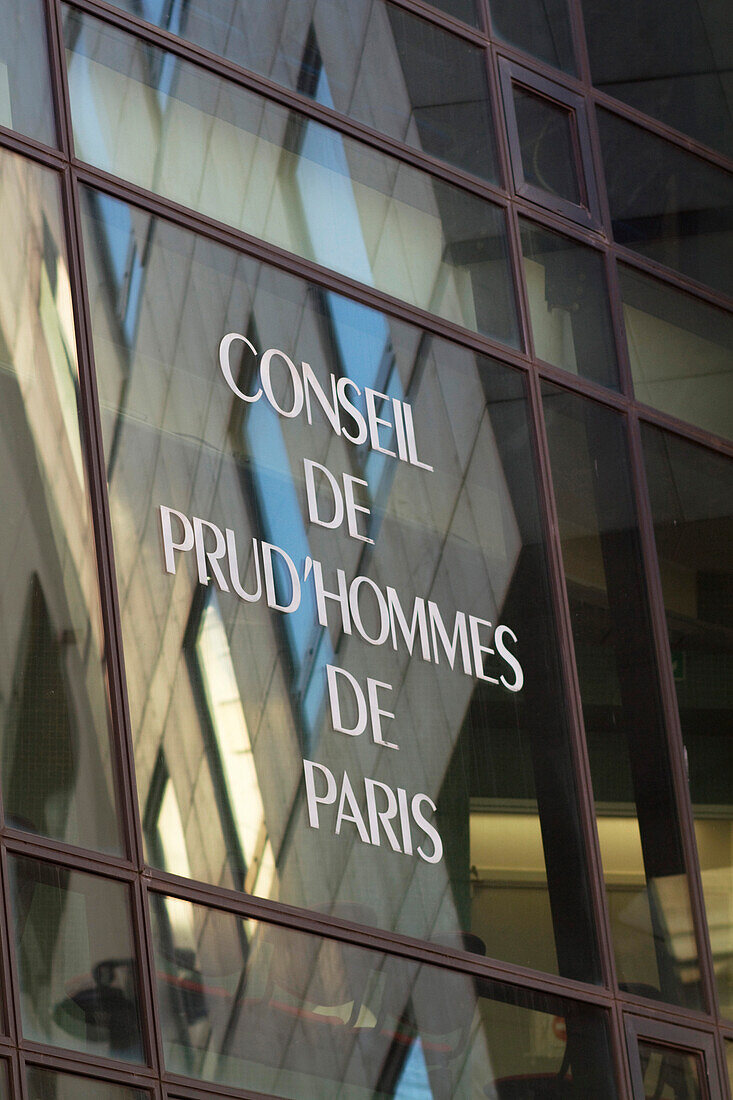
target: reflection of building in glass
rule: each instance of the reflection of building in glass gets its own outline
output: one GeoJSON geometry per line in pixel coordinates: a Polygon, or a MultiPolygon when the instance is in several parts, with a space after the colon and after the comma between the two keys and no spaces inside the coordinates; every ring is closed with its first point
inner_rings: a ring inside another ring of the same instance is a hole
{"type": "Polygon", "coordinates": [[[719,1100],[733,1056],[733,799],[731,795],[731,203],[730,14],[720,2],[612,6],[592,0],[270,0],[0,0],[0,498],[4,520],[0,537],[0,1097],[199,1100],[222,1097],[556,1100],[719,1100]]]}

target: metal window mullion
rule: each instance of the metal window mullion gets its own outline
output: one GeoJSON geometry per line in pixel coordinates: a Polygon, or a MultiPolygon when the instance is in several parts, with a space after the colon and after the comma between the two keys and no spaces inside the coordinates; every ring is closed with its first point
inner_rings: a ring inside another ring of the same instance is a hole
{"type": "MultiPolygon", "coordinates": [[[[617,988],[616,965],[594,804],[592,779],[586,739],[570,612],[559,533],[559,524],[555,502],[548,443],[545,429],[540,376],[533,370],[530,374],[531,409],[541,477],[540,494],[542,499],[550,575],[550,584],[559,640],[560,663],[564,682],[563,687],[575,774],[575,783],[583,838],[597,942],[604,984],[613,990],[617,988]]],[[[631,1097],[628,1067],[619,1012],[615,1008],[608,1016],[612,1053],[620,1098],[631,1097]]]]}
{"type": "Polygon", "coordinates": [[[643,573],[648,595],[652,634],[670,767],[689,888],[693,922],[697,945],[705,1012],[719,1018],[718,1000],[694,828],[694,821],[672,664],[664,601],[651,506],[646,480],[639,418],[632,412],[627,419],[631,474],[639,529],[643,573]]]}

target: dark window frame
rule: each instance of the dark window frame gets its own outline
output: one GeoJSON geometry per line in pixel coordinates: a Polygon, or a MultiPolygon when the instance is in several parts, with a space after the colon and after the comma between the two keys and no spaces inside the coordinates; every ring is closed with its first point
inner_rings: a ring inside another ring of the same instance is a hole
{"type": "Polygon", "coordinates": [[[588,120],[584,98],[568,88],[505,58],[499,57],[499,70],[515,193],[535,204],[591,229],[600,229],[602,223],[598,191],[595,181],[588,120]],[[549,105],[561,108],[569,114],[574,157],[574,166],[581,198],[580,204],[552,194],[526,181],[524,174],[514,96],[514,87],[523,89],[546,101],[549,105]]]}
{"type": "Polygon", "coordinates": [[[705,1072],[705,1078],[702,1083],[707,1094],[704,1100],[721,1100],[725,1097],[716,1056],[714,1032],[700,1030],[662,1020],[626,1015],[624,1019],[625,1034],[631,1075],[634,1100],[644,1100],[645,1095],[639,1048],[639,1043],[648,1041],[656,1046],[677,1052],[699,1056],[705,1072]]]}
{"type": "MultiPolygon", "coordinates": [[[[604,966],[604,986],[590,987],[455,950],[373,930],[197,882],[188,882],[145,867],[142,852],[142,818],[138,811],[116,587],[84,269],[79,230],[79,185],[84,182],[284,269],[299,273],[323,288],[344,294],[519,368],[527,374],[552,568],[552,593],[562,621],[568,616],[558,561],[549,466],[537,396],[541,378],[627,414],[634,447],[631,468],[636,483],[648,571],[657,572],[638,436],[640,424],[648,423],[733,458],[733,443],[636,401],[630,388],[620,395],[466,331],[261,242],[82,164],[74,158],[60,29],[59,0],[46,0],[48,43],[59,145],[54,148],[0,126],[0,146],[56,171],[60,179],[77,334],[84,447],[109,664],[109,690],[113,714],[113,751],[121,828],[126,841],[125,855],[115,858],[14,830],[5,823],[0,830],[0,869],[5,870],[9,853],[30,856],[129,883],[133,918],[132,934],[141,972],[140,996],[150,1065],[138,1067],[24,1040],[20,1034],[15,952],[8,942],[6,919],[0,919],[0,998],[6,1013],[0,1052],[9,1069],[13,1094],[19,1095],[25,1062],[141,1088],[154,1097],[212,1097],[212,1089],[193,1080],[166,1076],[162,1067],[158,1014],[150,952],[149,889],[206,902],[216,907],[442,966],[448,970],[495,977],[526,989],[553,991],[609,1010],[620,1100],[629,1100],[627,1055],[624,1040],[624,1011],[643,1013],[644,1037],[653,1024],[668,1029],[690,1024],[692,1036],[715,1036],[718,1072],[723,1075],[725,1040],[733,1040],[733,1022],[720,1016],[710,975],[712,965],[698,874],[691,877],[696,926],[701,930],[703,975],[713,996],[708,1014],[676,1011],[617,990],[598,857],[593,848],[594,825],[581,722],[573,720],[582,823],[590,845],[589,858],[604,966]]],[[[279,102],[292,102],[311,116],[508,208],[512,230],[511,277],[521,287],[521,253],[518,246],[517,212],[527,214],[544,226],[600,248],[610,273],[616,259],[704,301],[730,309],[730,300],[684,276],[637,255],[596,232],[601,225],[582,222],[573,214],[481,182],[430,160],[321,107],[306,105],[277,86],[223,65],[228,75],[279,102]]],[[[567,78],[574,92],[550,79],[546,82],[581,101],[584,118],[594,103],[722,167],[719,154],[592,88],[581,49],[579,78],[567,78]]],[[[499,67],[518,51],[496,47],[486,32],[469,27],[418,0],[390,1],[486,50],[495,123],[501,111],[499,67]]],[[[73,5],[210,68],[213,59],[99,0],[71,0],[73,5]]],[[[695,863],[695,846],[679,738],[672,737],[684,839],[695,863]]],[[[658,580],[649,596],[668,667],[666,689],[673,687],[658,580]]],[[[563,674],[577,688],[567,622],[560,626],[563,674]]],[[[624,335],[614,278],[609,284],[619,354],[623,357],[624,335]]],[[[532,91],[548,67],[528,59],[519,68],[532,91]]],[[[497,132],[504,179],[511,176],[506,134],[497,132]]],[[[237,1098],[253,1094],[220,1086],[216,1093],[237,1098]]],[[[575,31],[580,22],[576,4],[572,4],[575,31]]]]}

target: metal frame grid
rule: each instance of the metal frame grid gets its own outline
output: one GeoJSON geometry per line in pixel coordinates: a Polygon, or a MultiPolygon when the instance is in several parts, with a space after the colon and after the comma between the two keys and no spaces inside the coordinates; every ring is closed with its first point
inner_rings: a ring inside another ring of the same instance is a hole
{"type": "Polygon", "coordinates": [[[7,885],[9,854],[27,855],[122,882],[130,891],[147,1063],[144,1067],[38,1044],[21,1037],[17,960],[10,936],[9,890],[3,889],[0,952],[5,1034],[0,1036],[0,1057],[7,1062],[13,1095],[28,1100],[23,1065],[34,1064],[145,1089],[151,1097],[202,1100],[214,1097],[256,1097],[260,1094],[178,1077],[165,1071],[158,1009],[147,894],[153,890],[253,918],[526,988],[562,995],[607,1010],[620,1100],[631,1100],[633,1088],[626,1038],[637,1033],[675,1042],[685,1035],[716,1054],[723,1095],[728,1097],[725,1040],[733,1040],[733,1021],[720,1018],[698,861],[650,506],[642,463],[640,425],[647,422],[733,457],[733,443],[637,402],[633,396],[616,270],[617,260],[720,307],[733,308],[733,301],[614,242],[605,190],[594,106],[600,106],[719,166],[732,171],[733,161],[592,87],[580,0],[568,0],[579,75],[573,78],[493,38],[488,0],[479,0],[485,31],[472,28],[419,0],[386,0],[484,49],[503,190],[487,183],[121,11],[104,0],[69,0],[70,6],[90,14],[469,191],[501,205],[507,217],[510,255],[524,351],[511,349],[101,171],[75,157],[61,31],[61,0],[44,0],[59,148],[52,148],[0,126],[0,145],[55,170],[60,178],[78,345],[83,435],[108,661],[108,683],[118,804],[127,857],[117,858],[31,835],[3,825],[0,829],[0,874],[7,885]],[[86,183],[245,253],[519,368],[526,376],[548,551],[550,576],[578,794],[604,985],[594,986],[534,971],[167,874],[145,866],[125,680],[122,640],[81,235],[78,184],[86,183]],[[619,411],[626,420],[632,472],[672,770],[690,885],[706,1014],[647,1000],[618,988],[594,811],[590,773],[541,400],[543,380],[619,411]],[[593,247],[603,256],[619,363],[621,393],[535,359],[523,280],[519,215],[593,247]],[[536,77],[535,86],[563,88],[568,102],[582,105],[589,121],[587,155],[594,168],[602,222],[597,233],[510,190],[512,149],[501,110],[501,69],[536,77]]]}

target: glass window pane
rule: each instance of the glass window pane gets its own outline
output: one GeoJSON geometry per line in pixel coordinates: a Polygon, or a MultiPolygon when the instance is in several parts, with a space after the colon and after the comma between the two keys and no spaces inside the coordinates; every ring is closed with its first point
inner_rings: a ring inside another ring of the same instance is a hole
{"type": "Polygon", "coordinates": [[[614,338],[602,254],[520,217],[525,283],[527,290],[535,353],[538,358],[614,389],[619,388],[614,338]]]}
{"type": "Polygon", "coordinates": [[[733,438],[733,319],[729,314],[625,265],[618,266],[628,349],[636,398],[672,415],[728,438],[733,438]]]}
{"type": "Polygon", "coordinates": [[[429,0],[431,6],[466,23],[480,28],[482,23],[479,10],[480,6],[480,0],[429,0]]]}
{"type": "Polygon", "coordinates": [[[605,1017],[600,1011],[561,998],[532,993],[283,928],[238,918],[180,900],[151,895],[158,991],[167,1070],[284,1097],[353,1100],[363,1097],[438,1097],[459,1100],[485,1096],[512,1100],[579,1095],[609,1100],[616,1096],[605,1017]]]}
{"type": "Polygon", "coordinates": [[[593,79],[596,86],[622,101],[728,155],[733,157],[733,86],[730,79],[733,66],[733,7],[727,3],[699,3],[695,0],[656,0],[640,4],[633,0],[619,0],[611,6],[603,0],[581,0],[593,79]]]}
{"type": "Polygon", "coordinates": [[[34,860],[12,856],[9,861],[13,924],[19,980],[23,1037],[96,1055],[138,1062],[143,1059],[140,1013],[137,988],[137,963],[131,935],[131,914],[127,886],[105,879],[34,860]]]}
{"type": "Polygon", "coordinates": [[[26,1077],[29,1100],[150,1100],[150,1094],[141,1090],[107,1082],[98,1079],[58,1072],[40,1066],[27,1066],[26,1077]]]}
{"type": "Polygon", "coordinates": [[[687,755],[691,795],[715,973],[723,1014],[733,1018],[733,798],[730,779],[733,769],[733,547],[733,462],[655,428],[643,428],[644,453],[682,733],[687,755]]]}
{"type": "Polygon", "coordinates": [[[509,267],[504,213],[496,206],[370,148],[89,17],[67,9],[65,21],[71,99],[77,155],[110,172],[457,323],[516,346],[519,341],[509,267]]]}
{"type": "Polygon", "coordinates": [[[728,1076],[728,1082],[731,1089],[733,1092],[733,1041],[729,1040],[726,1040],[725,1045],[727,1070],[728,1076]]]}
{"type": "Polygon", "coordinates": [[[598,119],[614,236],[618,242],[717,290],[733,295],[733,234],[732,230],[733,180],[724,170],[704,161],[667,141],[606,111],[598,110],[598,119]]]}
{"type": "Polygon", "coordinates": [[[519,85],[513,84],[514,106],[521,150],[521,159],[524,182],[552,195],[556,195],[578,205],[583,201],[577,168],[577,157],[573,129],[575,124],[571,110],[534,93],[519,85]]]}
{"type": "Polygon", "coordinates": [[[660,1100],[706,1100],[708,1093],[701,1083],[701,1056],[694,1052],[678,1050],[646,1041],[639,1040],[639,1049],[645,1094],[660,1100]]]}
{"type": "Polygon", "coordinates": [[[566,582],[618,975],[622,989],[696,1008],[700,1003],[699,972],[688,888],[659,697],[658,682],[641,561],[637,521],[629,477],[624,422],[615,412],[546,384],[544,404],[566,582]]]}
{"type": "Polygon", "coordinates": [[[52,96],[50,83],[45,20],[46,9],[43,0],[0,0],[0,125],[14,130],[49,145],[56,144],[52,96]]]}
{"type": "MultiPolygon", "coordinates": [[[[493,182],[498,182],[485,51],[398,7],[378,2],[364,5],[363,0],[316,0],[305,13],[303,8],[289,14],[285,0],[271,0],[266,5],[237,0],[224,6],[208,0],[193,0],[184,6],[165,4],[144,13],[152,22],[209,50],[410,145],[493,182]]],[[[116,6],[139,16],[139,0],[116,0],[116,6]]]]}
{"type": "Polygon", "coordinates": [[[519,4],[512,0],[490,0],[490,11],[493,31],[496,38],[570,74],[577,74],[567,0],[532,0],[528,3],[519,4]]]}
{"type": "Polygon", "coordinates": [[[596,963],[578,818],[522,375],[481,356],[88,190],[84,199],[84,232],[132,719],[148,858],[170,871],[548,970],[593,980],[596,963]],[[209,546],[229,537],[233,555],[225,573],[198,568],[184,533],[194,520],[209,546]],[[162,520],[172,540],[168,566],[163,556],[162,520]],[[109,274],[116,263],[126,277],[117,284],[109,274]]]}
{"type": "Polygon", "coordinates": [[[12,1100],[11,1095],[9,1081],[8,1064],[4,1059],[0,1061],[0,1100],[12,1100]]]}
{"type": "Polygon", "coordinates": [[[54,174],[8,152],[0,152],[0,218],[3,228],[0,286],[0,504],[3,520],[0,542],[3,572],[0,588],[3,628],[0,649],[0,776],[7,824],[72,843],[120,853],[108,730],[109,724],[97,577],[80,437],[75,331],[58,184],[54,174]]]}

